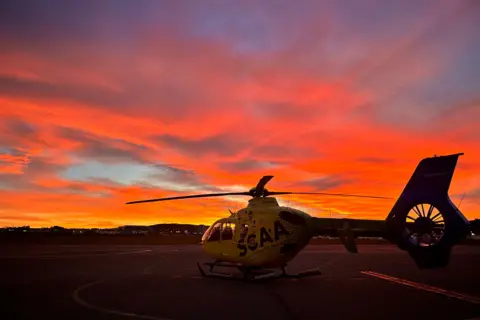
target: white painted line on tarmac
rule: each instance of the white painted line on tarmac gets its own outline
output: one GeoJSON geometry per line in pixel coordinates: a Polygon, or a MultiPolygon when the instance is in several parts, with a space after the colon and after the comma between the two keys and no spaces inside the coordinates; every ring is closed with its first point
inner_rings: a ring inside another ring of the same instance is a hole
{"type": "MultiPolygon", "coordinates": [[[[146,250],[142,250],[132,251],[123,252],[111,253],[114,254],[120,254],[118,255],[127,254],[135,254],[151,252],[154,250],[148,249],[144,249],[146,250]]],[[[105,254],[110,254],[108,253],[107,253],[105,254]]]]}
{"type": "Polygon", "coordinates": [[[156,317],[145,315],[141,315],[133,313],[129,313],[118,310],[99,307],[87,302],[80,297],[80,292],[85,289],[96,285],[105,281],[101,280],[99,281],[92,282],[81,286],[72,292],[72,297],[75,302],[87,308],[100,312],[110,314],[118,315],[128,317],[132,317],[140,319],[157,320],[170,320],[172,319],[156,317]]]}
{"type": "Polygon", "coordinates": [[[454,298],[465,301],[471,303],[480,305],[480,298],[457,292],[436,287],[415,282],[383,274],[375,272],[369,271],[361,271],[361,273],[367,275],[381,279],[391,282],[396,283],[415,288],[419,290],[440,294],[447,297],[454,298]]]}

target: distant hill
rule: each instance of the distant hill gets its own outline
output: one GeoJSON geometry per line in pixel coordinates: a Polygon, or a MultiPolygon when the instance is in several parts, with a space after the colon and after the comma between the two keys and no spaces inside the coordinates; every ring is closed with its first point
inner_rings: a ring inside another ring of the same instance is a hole
{"type": "Polygon", "coordinates": [[[193,233],[199,233],[203,234],[209,226],[205,225],[181,224],[172,223],[168,224],[158,224],[147,226],[135,226],[129,225],[120,227],[117,229],[126,230],[142,230],[154,233],[186,233],[184,232],[193,233]]]}
{"type": "Polygon", "coordinates": [[[83,234],[100,233],[127,233],[131,232],[135,233],[139,232],[150,233],[184,233],[186,232],[192,234],[204,233],[208,227],[207,225],[179,224],[172,223],[167,224],[157,224],[148,226],[142,225],[127,225],[111,228],[66,228],[59,226],[54,226],[46,228],[33,228],[29,226],[8,227],[0,228],[0,232],[15,233],[54,233],[59,234],[63,233],[66,234],[79,233],[83,234]]]}
{"type": "Polygon", "coordinates": [[[183,224],[171,223],[169,224],[158,224],[149,226],[149,227],[154,228],[158,228],[177,229],[192,229],[192,230],[200,228],[205,228],[205,229],[209,227],[208,225],[201,225],[187,224],[183,224]]]}
{"type": "Polygon", "coordinates": [[[146,245],[165,244],[198,244],[201,240],[201,238],[208,226],[204,225],[180,224],[158,224],[150,226],[132,225],[127,225],[114,228],[79,228],[71,229],[58,226],[54,226],[47,228],[32,228],[28,226],[0,228],[0,245],[19,244],[72,244],[76,245],[85,244],[132,244],[146,245]]]}

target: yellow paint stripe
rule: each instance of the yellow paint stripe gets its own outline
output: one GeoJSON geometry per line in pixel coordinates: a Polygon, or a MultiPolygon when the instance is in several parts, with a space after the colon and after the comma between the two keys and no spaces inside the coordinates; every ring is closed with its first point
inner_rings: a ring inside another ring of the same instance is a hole
{"type": "Polygon", "coordinates": [[[167,318],[162,318],[145,315],[141,315],[133,313],[129,313],[123,312],[119,310],[103,308],[102,307],[98,307],[87,302],[80,297],[80,292],[85,289],[96,285],[100,283],[104,282],[104,279],[99,281],[92,282],[81,286],[72,292],[72,296],[73,300],[77,303],[87,308],[104,313],[118,315],[128,317],[132,317],[140,319],[155,320],[172,320],[167,318]]]}
{"type": "Polygon", "coordinates": [[[459,299],[473,304],[480,304],[480,298],[457,292],[440,288],[419,283],[387,275],[375,272],[369,271],[361,271],[361,273],[367,275],[378,278],[388,281],[400,284],[411,287],[421,290],[435,293],[443,295],[448,297],[453,298],[459,299]]]}

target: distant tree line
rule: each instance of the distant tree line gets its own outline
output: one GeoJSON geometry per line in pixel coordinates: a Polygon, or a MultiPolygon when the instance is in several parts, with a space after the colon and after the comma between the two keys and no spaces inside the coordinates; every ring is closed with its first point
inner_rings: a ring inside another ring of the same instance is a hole
{"type": "Polygon", "coordinates": [[[30,233],[37,233],[60,234],[66,235],[71,234],[78,234],[87,235],[103,233],[106,234],[150,234],[154,235],[167,234],[203,234],[209,226],[203,225],[179,224],[156,224],[158,225],[146,226],[138,226],[130,225],[113,228],[66,228],[59,226],[55,226],[40,228],[33,228],[29,226],[5,227],[0,229],[0,233],[13,233],[17,234],[30,233]]]}
{"type": "MultiPolygon", "coordinates": [[[[66,228],[59,226],[54,226],[42,228],[31,228],[30,226],[8,227],[0,228],[0,233],[38,233],[67,234],[84,234],[82,235],[96,234],[108,231],[114,232],[118,234],[132,234],[138,232],[151,235],[172,234],[203,234],[209,226],[205,225],[178,224],[159,224],[148,226],[123,226],[116,228],[66,228]]],[[[475,235],[480,235],[480,219],[470,220],[471,230],[475,235]]],[[[357,233],[356,236],[373,237],[379,237],[383,234],[377,231],[365,231],[357,233]]],[[[333,230],[326,230],[320,235],[331,236],[335,237],[338,236],[338,230],[331,229],[333,230]]]]}

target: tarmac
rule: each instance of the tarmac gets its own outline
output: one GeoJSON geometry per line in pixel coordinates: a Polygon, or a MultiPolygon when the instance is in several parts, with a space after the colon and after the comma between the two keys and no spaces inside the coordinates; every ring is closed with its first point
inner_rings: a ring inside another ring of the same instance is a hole
{"type": "Polygon", "coordinates": [[[177,246],[169,245],[151,246],[49,245],[33,246],[29,245],[13,246],[0,246],[0,293],[2,298],[1,319],[213,319],[410,319],[480,319],[480,246],[458,246],[454,248],[450,264],[446,269],[420,271],[406,253],[391,245],[367,245],[359,247],[360,254],[350,254],[340,245],[310,245],[291,262],[288,271],[295,272],[318,267],[323,275],[301,279],[279,279],[256,283],[201,277],[195,263],[212,261],[201,252],[200,246],[177,246]]]}

